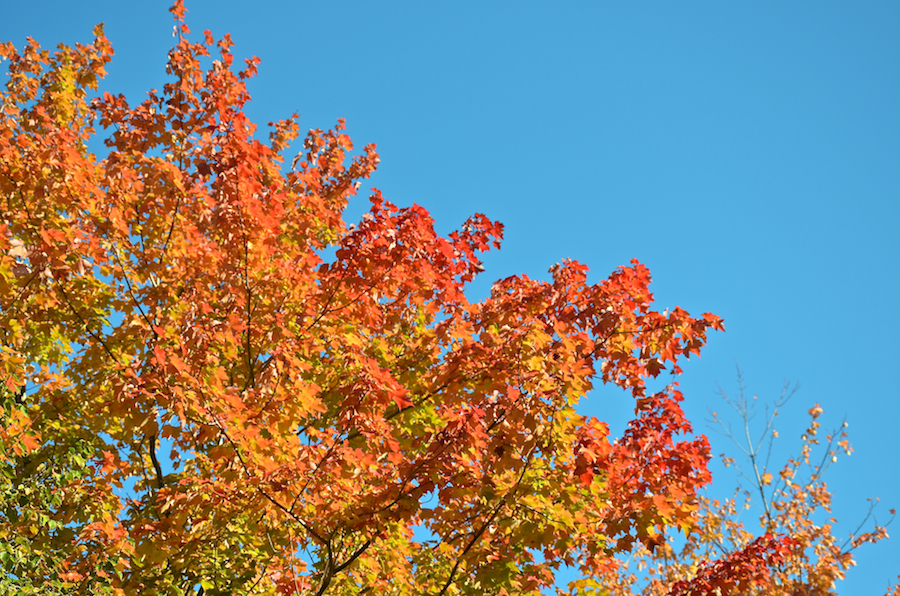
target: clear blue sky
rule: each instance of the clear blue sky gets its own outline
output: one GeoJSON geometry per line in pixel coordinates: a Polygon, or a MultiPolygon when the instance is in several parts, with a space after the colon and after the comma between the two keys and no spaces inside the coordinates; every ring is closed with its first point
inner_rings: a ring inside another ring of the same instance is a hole
{"type": "MultiPolygon", "coordinates": [[[[507,224],[504,248],[486,259],[487,270],[474,293],[484,293],[493,279],[523,272],[539,278],[561,258],[575,258],[590,266],[596,281],[634,257],[650,266],[660,307],[679,305],[696,314],[709,310],[725,317],[727,333],[714,335],[701,360],[690,362],[682,378],[687,410],[701,431],[707,408],[721,409],[715,386],[735,387],[735,360],[745,372],[748,390],[766,401],[776,398],[786,378],[803,384],[779,422],[784,447],[794,446],[813,402],[823,404],[825,426],[837,426],[846,414],[856,453],[828,471],[842,531],[851,531],[866,511],[866,497],[882,497],[881,517],[900,502],[897,425],[900,420],[897,295],[900,283],[900,4],[893,2],[614,3],[588,2],[256,2],[188,0],[188,23],[197,35],[205,28],[234,35],[238,57],[260,56],[260,75],[251,85],[251,117],[263,123],[299,111],[303,128],[327,127],[343,116],[357,145],[377,142],[383,162],[373,181],[393,203],[425,205],[447,232],[476,210],[507,224]]],[[[168,1],[112,2],[47,0],[38,4],[6,3],[0,23],[0,38],[21,45],[28,34],[48,46],[89,40],[92,25],[104,20],[116,54],[104,88],[138,101],[149,88],[163,86],[166,52],[172,41],[168,1]]],[[[840,594],[879,594],[900,571],[900,537],[859,551],[859,565],[839,587],[840,594]]],[[[583,408],[621,429],[630,404],[614,392],[600,389],[583,408]]],[[[710,434],[716,454],[729,447],[723,438],[710,434]]],[[[727,475],[719,474],[724,494],[730,491],[727,475]]],[[[350,210],[357,215],[366,203],[362,197],[350,210]]]]}

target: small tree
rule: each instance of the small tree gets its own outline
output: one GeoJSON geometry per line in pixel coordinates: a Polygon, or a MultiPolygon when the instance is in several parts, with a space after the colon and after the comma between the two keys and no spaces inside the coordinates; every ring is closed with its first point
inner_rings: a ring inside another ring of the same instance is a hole
{"type": "MultiPolygon", "coordinates": [[[[605,588],[600,593],[616,596],[706,595],[719,593],[776,596],[823,596],[835,594],[836,584],[854,564],[854,551],[863,544],[874,543],[887,538],[886,526],[893,520],[894,510],[890,510],[891,520],[884,524],[875,522],[873,502],[868,514],[856,530],[843,539],[836,537],[830,507],[832,494],[823,479],[824,474],[841,454],[851,455],[846,422],[823,437],[819,419],[824,410],[817,404],[809,410],[810,423],[801,435],[799,455],[789,457],[780,470],[769,465],[774,439],[780,435],[774,425],[777,415],[797,390],[786,387],[771,408],[766,407],[762,429],[750,425],[756,414],[757,397],[748,398],[739,372],[739,393],[735,398],[721,391],[724,401],[739,416],[737,432],[714,412],[711,424],[723,435],[731,440],[746,460],[746,467],[737,466],[741,480],[732,498],[720,500],[703,495],[699,496],[698,528],[685,538],[670,536],[667,542],[654,550],[638,547],[632,556],[609,567],[599,583],[605,588]],[[748,527],[740,519],[742,512],[754,507],[760,509],[759,528],[748,527]],[[790,536],[774,549],[768,548],[772,535],[790,536]],[[871,530],[863,531],[870,522],[871,530]]],[[[722,461],[727,466],[735,465],[735,459],[722,454],[722,461]]],[[[898,585],[890,594],[900,594],[898,585]]]]}

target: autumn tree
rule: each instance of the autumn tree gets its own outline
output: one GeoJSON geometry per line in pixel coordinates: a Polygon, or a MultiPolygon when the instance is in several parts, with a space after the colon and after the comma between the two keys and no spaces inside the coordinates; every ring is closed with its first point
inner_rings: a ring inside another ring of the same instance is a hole
{"type": "MultiPolygon", "coordinates": [[[[732,498],[716,499],[703,492],[698,496],[697,529],[685,537],[670,534],[664,544],[652,551],[641,546],[606,569],[599,582],[581,581],[578,586],[603,585],[602,591],[584,590],[584,594],[599,593],[608,596],[698,596],[715,593],[716,588],[749,596],[834,596],[838,583],[855,564],[857,548],[887,539],[887,526],[893,521],[894,509],[888,511],[889,519],[881,524],[877,519],[876,500],[870,500],[869,512],[854,529],[842,537],[836,529],[837,521],[831,512],[832,491],[823,479],[828,469],[842,456],[849,456],[853,450],[849,442],[847,420],[828,432],[821,424],[823,409],[817,404],[808,410],[809,423],[799,434],[799,450],[779,465],[772,461],[774,443],[792,438],[780,438],[776,423],[778,415],[798,389],[786,386],[777,400],[763,408],[755,396],[748,396],[739,371],[737,395],[720,392],[727,410],[738,419],[733,425],[729,415],[712,412],[711,427],[732,443],[737,459],[722,453],[723,464],[738,470],[739,481],[732,498]],[[759,556],[774,534],[791,537],[777,548],[759,556]],[[741,519],[750,512],[749,524],[741,519]]],[[[900,583],[888,589],[888,596],[900,596],[900,583]]]]}
{"type": "MultiPolygon", "coordinates": [[[[23,48],[0,46],[8,71],[0,105],[0,402],[4,411],[0,425],[0,586],[14,593],[117,594],[535,594],[551,585],[559,565],[576,565],[586,577],[601,577],[616,553],[664,544],[666,528],[692,529],[698,490],[709,480],[706,438],[690,436],[676,383],[652,393],[647,379],[680,372],[681,360],[699,352],[710,329],[723,329],[718,316],[653,310],[649,270],[633,261],[597,284],[586,283],[586,267],[574,261],[557,264],[548,282],[516,276],[495,282],[489,297],[477,303],[466,298],[465,287],[482,269],[478,254],[499,246],[503,226],[477,214],[443,238],[422,206],[398,208],[373,190],[370,211],[354,226],[343,220],[348,201],[379,162],[373,145],[356,152],[340,121],[333,130],[310,130],[294,158],[288,149],[300,133],[296,116],[270,124],[265,140],[243,112],[258,59],[235,66],[230,37],[191,36],[180,0],[172,8],[179,37],[168,58],[169,82],[136,106],[109,91],[94,97],[113,49],[98,26],[93,43],[47,51],[30,38],[23,48]],[[635,398],[635,415],[621,439],[611,440],[605,423],[579,415],[574,406],[599,382],[619,386],[635,398]]],[[[750,554],[767,563],[785,547],[775,538],[750,554]]]]}

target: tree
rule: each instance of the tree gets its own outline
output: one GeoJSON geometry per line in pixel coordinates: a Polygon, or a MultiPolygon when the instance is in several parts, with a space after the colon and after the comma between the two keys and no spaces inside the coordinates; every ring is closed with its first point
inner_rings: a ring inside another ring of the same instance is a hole
{"type": "MultiPolygon", "coordinates": [[[[835,535],[836,520],[831,513],[832,494],[822,477],[840,454],[851,455],[846,421],[822,438],[821,416],[824,410],[817,404],[808,410],[810,422],[801,435],[799,454],[788,458],[780,470],[769,466],[774,440],[780,436],[774,424],[779,412],[797,391],[786,386],[771,408],[766,407],[762,428],[753,428],[751,422],[756,416],[756,397],[748,398],[739,370],[739,392],[736,397],[720,392],[726,403],[739,416],[738,430],[733,434],[731,425],[713,413],[713,426],[732,441],[746,460],[747,469],[738,469],[745,486],[738,485],[731,499],[719,500],[702,493],[698,499],[698,529],[685,537],[669,536],[667,542],[652,552],[639,546],[629,559],[608,567],[601,581],[603,595],[624,596],[703,595],[713,593],[716,587],[749,595],[782,596],[828,596],[836,594],[836,584],[855,563],[853,554],[860,546],[884,540],[895,511],[890,509],[891,520],[880,525],[874,515],[875,502],[871,502],[869,512],[856,529],[843,539],[835,535]],[[760,553],[773,534],[790,535],[790,541],[768,553],[760,553]],[[759,511],[757,531],[741,522],[741,513],[754,507],[759,511]]],[[[900,596],[899,584],[887,590],[889,596],[900,596]]],[[[725,466],[735,466],[735,459],[722,454],[725,466]]]]}
{"type": "MultiPolygon", "coordinates": [[[[373,190],[370,210],[356,226],[344,222],[346,203],[379,162],[373,145],[356,154],[341,120],[333,130],[311,130],[288,167],[283,157],[299,131],[296,116],[273,123],[266,142],[243,112],[257,58],[235,70],[229,36],[192,41],[180,0],[172,6],[179,40],[168,56],[169,83],[137,106],[107,92],[91,100],[113,52],[99,25],[91,44],[46,51],[31,39],[20,51],[5,43],[0,54],[9,64],[0,123],[0,317],[3,420],[0,424],[0,559],[5,589],[22,593],[141,594],[539,594],[561,564],[577,565],[586,576],[601,576],[617,552],[662,545],[666,528],[693,528],[697,490],[709,481],[707,439],[689,437],[676,383],[652,393],[645,383],[665,371],[677,376],[681,360],[699,352],[710,329],[723,329],[720,317],[653,310],[649,271],[635,260],[593,286],[577,261],[556,265],[548,282],[517,276],[496,282],[488,299],[470,303],[463,290],[482,268],[477,255],[499,244],[503,226],[477,214],[446,238],[435,234],[428,212],[418,206],[399,209],[373,190]],[[610,441],[606,425],[573,409],[597,381],[617,385],[635,396],[635,416],[621,440],[610,441]],[[104,139],[104,156],[91,154],[91,141],[104,139]]],[[[784,544],[773,538],[758,555],[778,553],[784,544]]]]}

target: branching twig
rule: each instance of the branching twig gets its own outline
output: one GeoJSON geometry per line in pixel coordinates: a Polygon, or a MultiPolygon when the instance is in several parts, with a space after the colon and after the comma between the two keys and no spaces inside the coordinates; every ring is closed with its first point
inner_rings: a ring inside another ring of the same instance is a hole
{"type": "Polygon", "coordinates": [[[521,483],[529,466],[531,461],[530,456],[525,462],[517,480],[491,512],[487,519],[483,522],[460,554],[451,570],[445,583],[436,596],[444,596],[455,580],[455,576],[464,558],[481,537],[491,524],[516,491],[521,483]]]}

